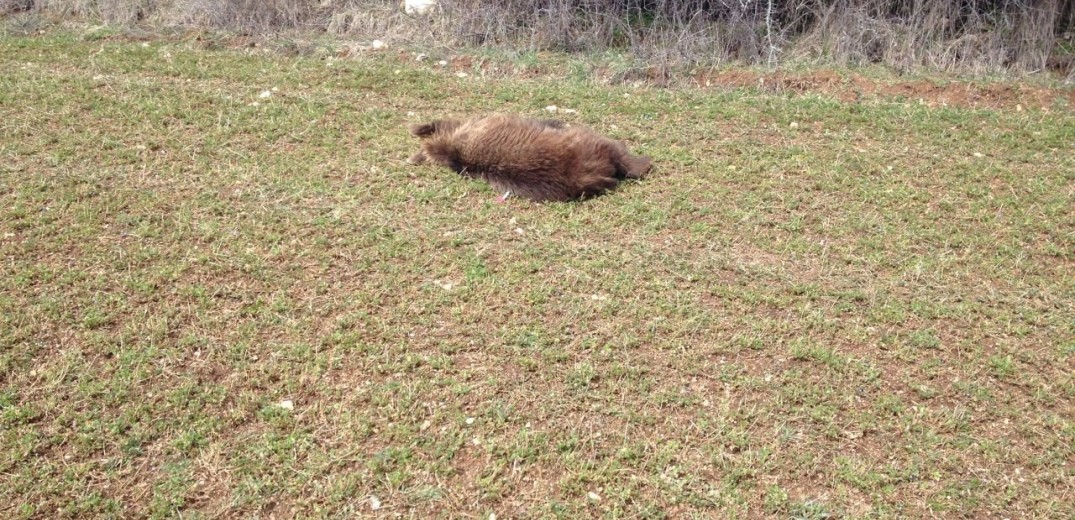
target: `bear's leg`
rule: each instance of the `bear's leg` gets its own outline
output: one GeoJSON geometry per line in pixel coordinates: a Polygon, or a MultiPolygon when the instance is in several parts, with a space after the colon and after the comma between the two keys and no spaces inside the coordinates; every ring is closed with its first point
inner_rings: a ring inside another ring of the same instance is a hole
{"type": "Polygon", "coordinates": [[[629,179],[641,179],[652,168],[652,162],[651,158],[644,156],[640,156],[627,154],[627,155],[620,156],[617,170],[622,171],[624,176],[629,179]]]}
{"type": "Polygon", "coordinates": [[[407,163],[413,165],[420,165],[426,162],[427,158],[423,151],[420,150],[406,160],[407,163]]]}
{"type": "Polygon", "coordinates": [[[459,156],[459,151],[450,136],[446,137],[438,136],[437,137],[423,141],[421,153],[425,159],[434,164],[445,166],[459,173],[465,174],[465,168],[459,156]]]}
{"type": "Polygon", "coordinates": [[[578,191],[570,198],[579,197],[588,197],[598,195],[615,188],[619,182],[617,158],[620,156],[610,140],[602,140],[593,143],[594,147],[586,153],[581,154],[575,170],[571,174],[578,191]]]}
{"type": "Polygon", "coordinates": [[[630,179],[641,179],[650,169],[652,165],[652,161],[649,157],[636,155],[631,154],[627,148],[625,143],[621,141],[612,141],[614,151],[612,155],[612,159],[617,171],[617,175],[630,179]]]}
{"type": "Polygon", "coordinates": [[[619,181],[614,177],[598,174],[594,174],[583,177],[580,184],[581,192],[580,196],[583,198],[600,195],[615,188],[619,181]]]}

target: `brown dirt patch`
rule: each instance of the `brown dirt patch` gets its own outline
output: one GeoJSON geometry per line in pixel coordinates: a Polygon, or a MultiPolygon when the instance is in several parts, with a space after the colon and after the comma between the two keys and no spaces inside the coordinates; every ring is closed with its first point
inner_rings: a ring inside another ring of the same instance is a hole
{"type": "Polygon", "coordinates": [[[465,55],[463,56],[454,56],[449,59],[453,70],[457,70],[461,71],[472,70],[474,66],[474,58],[465,55]]]}
{"type": "Polygon", "coordinates": [[[953,106],[965,108],[1020,109],[1028,108],[1049,109],[1075,109],[1075,89],[1011,83],[939,82],[928,80],[887,81],[856,74],[841,75],[829,69],[805,73],[775,72],[767,73],[739,69],[698,74],[694,78],[695,83],[704,88],[728,89],[755,88],[769,92],[783,92],[795,94],[817,93],[834,97],[843,101],[857,101],[867,98],[900,98],[924,103],[932,107],[953,106]]]}

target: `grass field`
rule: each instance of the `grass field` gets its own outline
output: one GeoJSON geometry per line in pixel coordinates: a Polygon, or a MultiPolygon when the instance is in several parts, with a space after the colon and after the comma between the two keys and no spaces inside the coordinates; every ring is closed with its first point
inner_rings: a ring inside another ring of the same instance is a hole
{"type": "Polygon", "coordinates": [[[477,67],[463,75],[392,51],[345,59],[270,55],[229,48],[208,50],[187,40],[123,41],[51,32],[35,37],[0,36],[0,430],[0,517],[370,518],[1074,518],[1075,507],[1075,108],[1060,100],[1049,107],[987,110],[930,106],[893,97],[853,101],[743,89],[622,87],[597,84],[568,67],[557,73],[483,77],[477,67]],[[561,117],[622,139],[656,160],[653,175],[602,198],[571,204],[496,203],[492,189],[444,170],[403,164],[416,147],[406,123],[497,110],[545,117],[548,104],[578,110],[561,117]]]}

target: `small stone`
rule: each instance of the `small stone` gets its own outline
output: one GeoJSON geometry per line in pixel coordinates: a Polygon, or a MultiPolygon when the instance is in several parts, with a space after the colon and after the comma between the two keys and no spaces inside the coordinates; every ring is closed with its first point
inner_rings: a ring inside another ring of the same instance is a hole
{"type": "Polygon", "coordinates": [[[798,122],[793,122],[795,121],[791,122],[789,126],[793,129],[797,129],[799,125],[798,122]]]}
{"type": "Polygon", "coordinates": [[[259,98],[266,99],[266,98],[270,98],[272,95],[272,91],[268,90],[264,90],[266,91],[262,91],[259,95],[259,98]]]}
{"type": "Polygon", "coordinates": [[[420,15],[427,12],[437,4],[436,0],[405,0],[403,3],[405,14],[415,14],[420,15]]]}
{"type": "Polygon", "coordinates": [[[601,500],[601,496],[596,493],[592,491],[591,491],[587,493],[587,498],[592,501],[597,502],[601,500]]]}
{"type": "Polygon", "coordinates": [[[292,400],[282,400],[278,405],[279,407],[284,409],[287,410],[293,410],[294,408],[294,404],[292,400]]]}

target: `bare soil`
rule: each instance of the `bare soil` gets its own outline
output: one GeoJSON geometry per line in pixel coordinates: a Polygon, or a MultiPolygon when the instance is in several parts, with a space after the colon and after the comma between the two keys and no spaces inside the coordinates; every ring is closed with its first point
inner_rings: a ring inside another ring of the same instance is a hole
{"type": "Polygon", "coordinates": [[[1020,109],[1029,108],[1071,110],[1075,105],[1075,89],[1012,83],[983,83],[954,80],[937,81],[921,79],[902,81],[894,81],[872,78],[856,73],[840,73],[830,70],[821,70],[805,73],[779,72],[760,72],[748,70],[729,70],[698,74],[693,78],[699,87],[720,89],[755,88],[769,92],[783,92],[797,94],[820,94],[834,97],[843,101],[856,101],[868,98],[900,98],[924,103],[932,107],[953,106],[963,108],[1020,109]]]}

